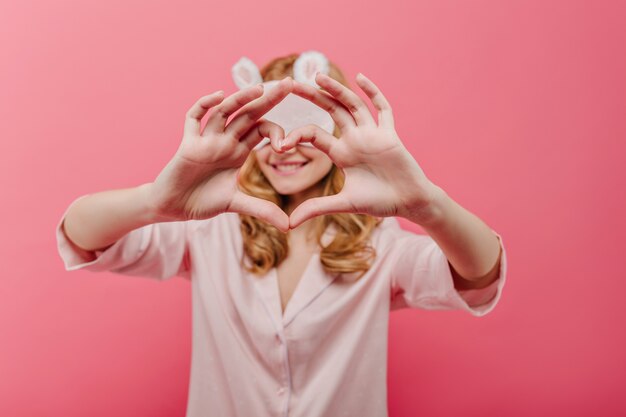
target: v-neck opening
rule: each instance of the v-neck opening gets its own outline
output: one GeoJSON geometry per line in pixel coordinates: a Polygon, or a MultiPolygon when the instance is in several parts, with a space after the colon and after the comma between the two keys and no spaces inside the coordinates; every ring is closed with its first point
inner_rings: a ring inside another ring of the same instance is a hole
{"type": "Polygon", "coordinates": [[[278,304],[280,315],[281,321],[284,321],[290,305],[293,305],[292,301],[302,287],[301,285],[307,276],[314,258],[319,258],[319,254],[315,251],[310,257],[292,293],[287,302],[283,312],[281,296],[279,279],[278,274],[277,267],[272,267],[273,274],[276,291],[278,295],[278,304]]]}
{"type": "MultiPolygon", "coordinates": [[[[277,267],[271,267],[263,277],[253,277],[253,284],[257,289],[265,309],[274,325],[278,334],[282,334],[286,327],[293,321],[295,317],[316,299],[340,274],[328,274],[320,263],[321,252],[317,251],[312,254],[283,312],[282,308],[277,267]]],[[[327,246],[332,240],[336,228],[332,225],[328,225],[322,237],[322,246],[327,246]]]]}

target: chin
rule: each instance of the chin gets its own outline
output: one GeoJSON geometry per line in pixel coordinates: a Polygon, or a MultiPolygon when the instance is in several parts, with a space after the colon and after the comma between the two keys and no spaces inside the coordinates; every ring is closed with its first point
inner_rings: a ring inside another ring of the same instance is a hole
{"type": "Polygon", "coordinates": [[[274,189],[278,193],[282,195],[290,195],[298,193],[306,190],[311,186],[307,186],[290,183],[283,183],[275,181],[271,183],[271,184],[274,189]]]}

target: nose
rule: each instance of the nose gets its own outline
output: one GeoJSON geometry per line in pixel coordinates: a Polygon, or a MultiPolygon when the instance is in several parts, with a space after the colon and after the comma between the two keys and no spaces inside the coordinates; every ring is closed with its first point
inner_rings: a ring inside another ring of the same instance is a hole
{"type": "Polygon", "coordinates": [[[284,151],[283,153],[286,154],[291,154],[296,152],[296,146],[295,146],[290,149],[284,151]]]}

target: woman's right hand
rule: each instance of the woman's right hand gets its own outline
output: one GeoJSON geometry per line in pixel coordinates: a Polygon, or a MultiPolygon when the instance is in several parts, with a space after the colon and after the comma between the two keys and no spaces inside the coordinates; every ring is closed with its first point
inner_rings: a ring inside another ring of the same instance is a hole
{"type": "Polygon", "coordinates": [[[289,231],[289,218],[283,210],[272,202],[251,196],[240,191],[237,185],[238,171],[254,147],[265,137],[269,137],[273,148],[280,152],[279,140],[283,139],[284,131],[279,125],[260,118],[292,91],[293,80],[289,76],[263,95],[263,86],[250,87],[239,91],[224,99],[223,92],[219,91],[201,98],[187,111],[182,142],[175,155],[149,187],[149,198],[155,217],[172,221],[208,219],[224,212],[244,213],[266,221],[284,232],[289,231]],[[201,119],[211,109],[205,128],[201,130],[201,119]],[[239,113],[227,124],[227,119],[240,109],[239,113]]]}

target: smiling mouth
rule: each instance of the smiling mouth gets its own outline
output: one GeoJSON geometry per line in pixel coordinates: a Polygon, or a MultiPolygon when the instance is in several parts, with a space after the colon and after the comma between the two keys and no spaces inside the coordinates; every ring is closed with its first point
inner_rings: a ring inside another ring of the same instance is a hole
{"type": "Polygon", "coordinates": [[[277,165],[271,164],[272,167],[275,172],[280,175],[289,175],[299,171],[306,165],[308,164],[308,160],[307,162],[292,164],[285,164],[277,165]]]}

